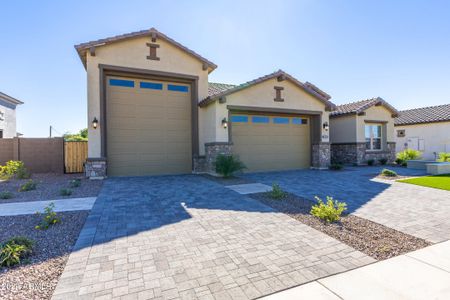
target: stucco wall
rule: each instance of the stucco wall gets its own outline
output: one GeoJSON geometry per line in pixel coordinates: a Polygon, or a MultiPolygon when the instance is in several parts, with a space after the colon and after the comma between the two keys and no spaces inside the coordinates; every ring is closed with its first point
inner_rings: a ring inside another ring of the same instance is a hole
{"type": "Polygon", "coordinates": [[[12,105],[13,104],[6,103],[1,100],[0,101],[0,112],[3,114],[0,114],[0,128],[3,132],[3,137],[6,138],[12,138],[16,136],[16,106],[12,105]]]}
{"type": "MultiPolygon", "coordinates": [[[[226,96],[226,103],[220,103],[217,101],[211,105],[216,105],[215,118],[215,123],[205,125],[215,127],[216,142],[228,142],[228,131],[223,128],[221,124],[221,120],[228,117],[228,112],[227,105],[259,107],[303,110],[318,111],[322,112],[322,123],[329,121],[329,113],[325,111],[325,104],[309,94],[288,80],[279,82],[274,78],[226,96]],[[275,102],[276,93],[274,86],[280,86],[285,88],[281,93],[281,97],[285,100],[282,102],[275,102]]],[[[322,130],[322,135],[327,136],[321,139],[324,142],[328,142],[328,131],[322,130]]]]}
{"type": "Polygon", "coordinates": [[[408,139],[415,138],[423,140],[424,146],[424,150],[422,156],[425,159],[434,159],[435,157],[434,152],[438,153],[441,152],[450,152],[450,122],[444,122],[440,123],[434,123],[422,124],[403,126],[394,126],[395,132],[396,150],[397,152],[401,151],[405,149],[405,143],[408,143],[408,139]],[[397,137],[397,130],[405,130],[405,137],[397,137]]]}
{"type": "Polygon", "coordinates": [[[357,132],[356,126],[357,122],[356,119],[356,115],[350,115],[346,116],[338,117],[334,118],[330,118],[330,143],[355,143],[357,132]]]}
{"type": "MultiPolygon", "coordinates": [[[[100,120],[100,93],[99,70],[98,65],[102,64],[134,68],[160,71],[197,76],[199,77],[198,95],[200,100],[206,97],[208,92],[208,71],[202,69],[202,62],[171,44],[161,39],[157,39],[156,44],[160,45],[157,51],[157,55],[161,60],[150,60],[146,58],[149,54],[149,47],[145,44],[150,42],[150,37],[143,37],[120,42],[104,46],[96,47],[95,56],[91,56],[87,52],[87,75],[88,97],[88,123],[89,133],[88,156],[92,158],[101,156],[101,145],[100,128],[102,125],[102,120],[100,120]],[[91,127],[91,123],[95,116],[99,121],[99,127],[95,130],[91,127]]],[[[205,128],[200,128],[200,141],[204,141],[205,128]]],[[[198,120],[205,119],[205,116],[201,115],[198,120]]],[[[201,110],[199,113],[204,114],[201,110]]]]}
{"type": "Polygon", "coordinates": [[[394,119],[391,112],[382,106],[374,106],[369,108],[365,111],[365,115],[356,117],[357,121],[357,142],[365,142],[365,129],[364,125],[365,125],[367,121],[379,121],[386,122],[385,133],[386,134],[383,138],[384,142],[395,142],[394,135],[394,119]]]}

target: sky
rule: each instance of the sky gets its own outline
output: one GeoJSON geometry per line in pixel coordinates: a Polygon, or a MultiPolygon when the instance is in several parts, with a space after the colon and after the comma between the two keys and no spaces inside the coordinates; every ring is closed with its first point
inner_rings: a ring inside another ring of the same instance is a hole
{"type": "Polygon", "coordinates": [[[1,2],[2,16],[0,30],[0,91],[26,102],[17,109],[18,131],[29,137],[46,137],[49,133],[49,125],[53,126],[55,135],[77,131],[87,126],[87,106],[86,73],[73,45],[84,42],[154,27],[218,65],[217,69],[210,74],[209,81],[239,84],[281,69],[302,81],[310,81],[330,95],[336,105],[379,96],[386,100],[399,110],[450,103],[450,1],[381,0],[373,1],[316,0],[202,1],[156,1],[113,0],[105,1],[44,1],[17,1],[1,2]]]}

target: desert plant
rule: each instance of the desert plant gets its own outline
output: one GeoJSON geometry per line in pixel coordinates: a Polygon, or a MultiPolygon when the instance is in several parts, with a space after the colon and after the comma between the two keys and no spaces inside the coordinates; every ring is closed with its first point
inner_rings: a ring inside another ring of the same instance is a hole
{"type": "MultiPolygon", "coordinates": [[[[36,227],[35,225],[35,229],[42,230],[47,230],[50,226],[61,222],[61,220],[58,216],[56,212],[54,212],[54,207],[55,207],[54,203],[52,203],[45,207],[43,217],[40,222],[36,227]]],[[[39,217],[42,213],[36,212],[36,213],[39,217]]]]}
{"type": "Polygon", "coordinates": [[[330,165],[329,168],[331,170],[341,170],[343,169],[343,165],[339,163],[334,163],[330,165]]]}
{"type": "Polygon", "coordinates": [[[398,174],[394,171],[389,169],[383,169],[380,174],[387,177],[396,177],[397,175],[398,174]]]}
{"type": "Polygon", "coordinates": [[[219,154],[216,159],[215,164],[216,172],[226,178],[228,178],[232,176],[235,172],[240,171],[246,168],[244,164],[235,156],[231,155],[227,155],[219,154]]]}
{"type": "Polygon", "coordinates": [[[14,177],[18,178],[19,179],[26,179],[30,177],[29,173],[25,167],[23,162],[21,161],[11,161],[13,160],[6,162],[5,166],[0,167],[0,177],[4,179],[10,179],[14,177]]]}
{"type": "Polygon", "coordinates": [[[405,162],[401,159],[400,158],[396,158],[395,161],[396,164],[398,165],[402,165],[403,162],[405,162]]]}
{"type": "Polygon", "coordinates": [[[60,195],[63,196],[70,196],[72,194],[72,190],[71,189],[63,188],[60,191],[60,195]]]}
{"type": "Polygon", "coordinates": [[[346,202],[340,202],[336,200],[329,196],[327,196],[327,203],[324,203],[320,198],[316,196],[317,204],[312,207],[310,213],[314,216],[328,223],[331,223],[340,220],[341,215],[347,208],[346,202]]]}
{"type": "Polygon", "coordinates": [[[369,159],[368,158],[367,163],[369,166],[373,166],[375,162],[375,160],[373,159],[369,159]]]}
{"type": "Polygon", "coordinates": [[[386,164],[388,161],[388,159],[384,157],[379,159],[378,158],[378,162],[382,165],[386,165],[386,164]]]}
{"type": "Polygon", "coordinates": [[[14,237],[8,240],[7,242],[0,245],[0,266],[4,266],[9,267],[20,263],[22,259],[28,257],[32,252],[34,244],[35,242],[25,237],[17,236],[19,237],[14,237]]]}
{"type": "Polygon", "coordinates": [[[450,162],[450,152],[442,152],[440,153],[439,154],[439,158],[436,160],[439,162],[450,162]]]}
{"type": "Polygon", "coordinates": [[[14,194],[8,191],[3,191],[1,192],[0,193],[0,199],[10,199],[14,197],[14,194]]]}
{"type": "Polygon", "coordinates": [[[273,183],[272,186],[272,190],[268,192],[269,197],[273,199],[277,199],[278,200],[286,197],[287,193],[280,188],[279,184],[273,183]]]}
{"type": "Polygon", "coordinates": [[[20,192],[24,192],[28,191],[35,190],[37,186],[37,183],[30,179],[27,182],[20,186],[19,191],[20,192]]]}
{"type": "Polygon", "coordinates": [[[79,179],[74,179],[69,181],[69,186],[72,188],[76,188],[81,186],[81,180],[79,179]]]}
{"type": "Polygon", "coordinates": [[[27,256],[31,254],[35,243],[34,241],[24,236],[16,236],[11,238],[4,244],[12,244],[21,245],[25,247],[25,252],[23,253],[27,256]]]}
{"type": "Polygon", "coordinates": [[[417,159],[421,157],[421,152],[417,150],[409,149],[404,149],[406,150],[397,153],[396,157],[404,162],[408,160],[412,160],[417,159]]]}

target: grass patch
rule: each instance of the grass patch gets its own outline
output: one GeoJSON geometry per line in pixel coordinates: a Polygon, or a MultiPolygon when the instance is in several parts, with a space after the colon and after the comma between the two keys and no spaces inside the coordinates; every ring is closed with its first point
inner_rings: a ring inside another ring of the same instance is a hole
{"type": "Polygon", "coordinates": [[[442,174],[444,175],[423,176],[425,177],[412,178],[408,179],[398,180],[400,182],[412,184],[421,186],[428,187],[450,191],[450,174],[442,174]]]}

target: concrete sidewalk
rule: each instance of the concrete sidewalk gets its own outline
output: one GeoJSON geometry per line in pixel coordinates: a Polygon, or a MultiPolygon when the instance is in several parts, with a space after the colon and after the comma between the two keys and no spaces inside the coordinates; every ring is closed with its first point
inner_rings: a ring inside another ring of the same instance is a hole
{"type": "Polygon", "coordinates": [[[38,211],[43,212],[45,207],[49,205],[50,203],[54,203],[55,205],[54,211],[58,212],[67,211],[90,210],[96,200],[96,197],[87,197],[83,198],[72,198],[56,200],[39,201],[27,202],[20,202],[0,204],[0,216],[9,216],[20,215],[33,214],[38,211]]]}
{"type": "Polygon", "coordinates": [[[293,299],[336,300],[343,299],[347,300],[376,299],[391,300],[412,299],[450,299],[450,240],[423,249],[346,272],[328,277],[262,298],[266,300],[293,299]]]}

